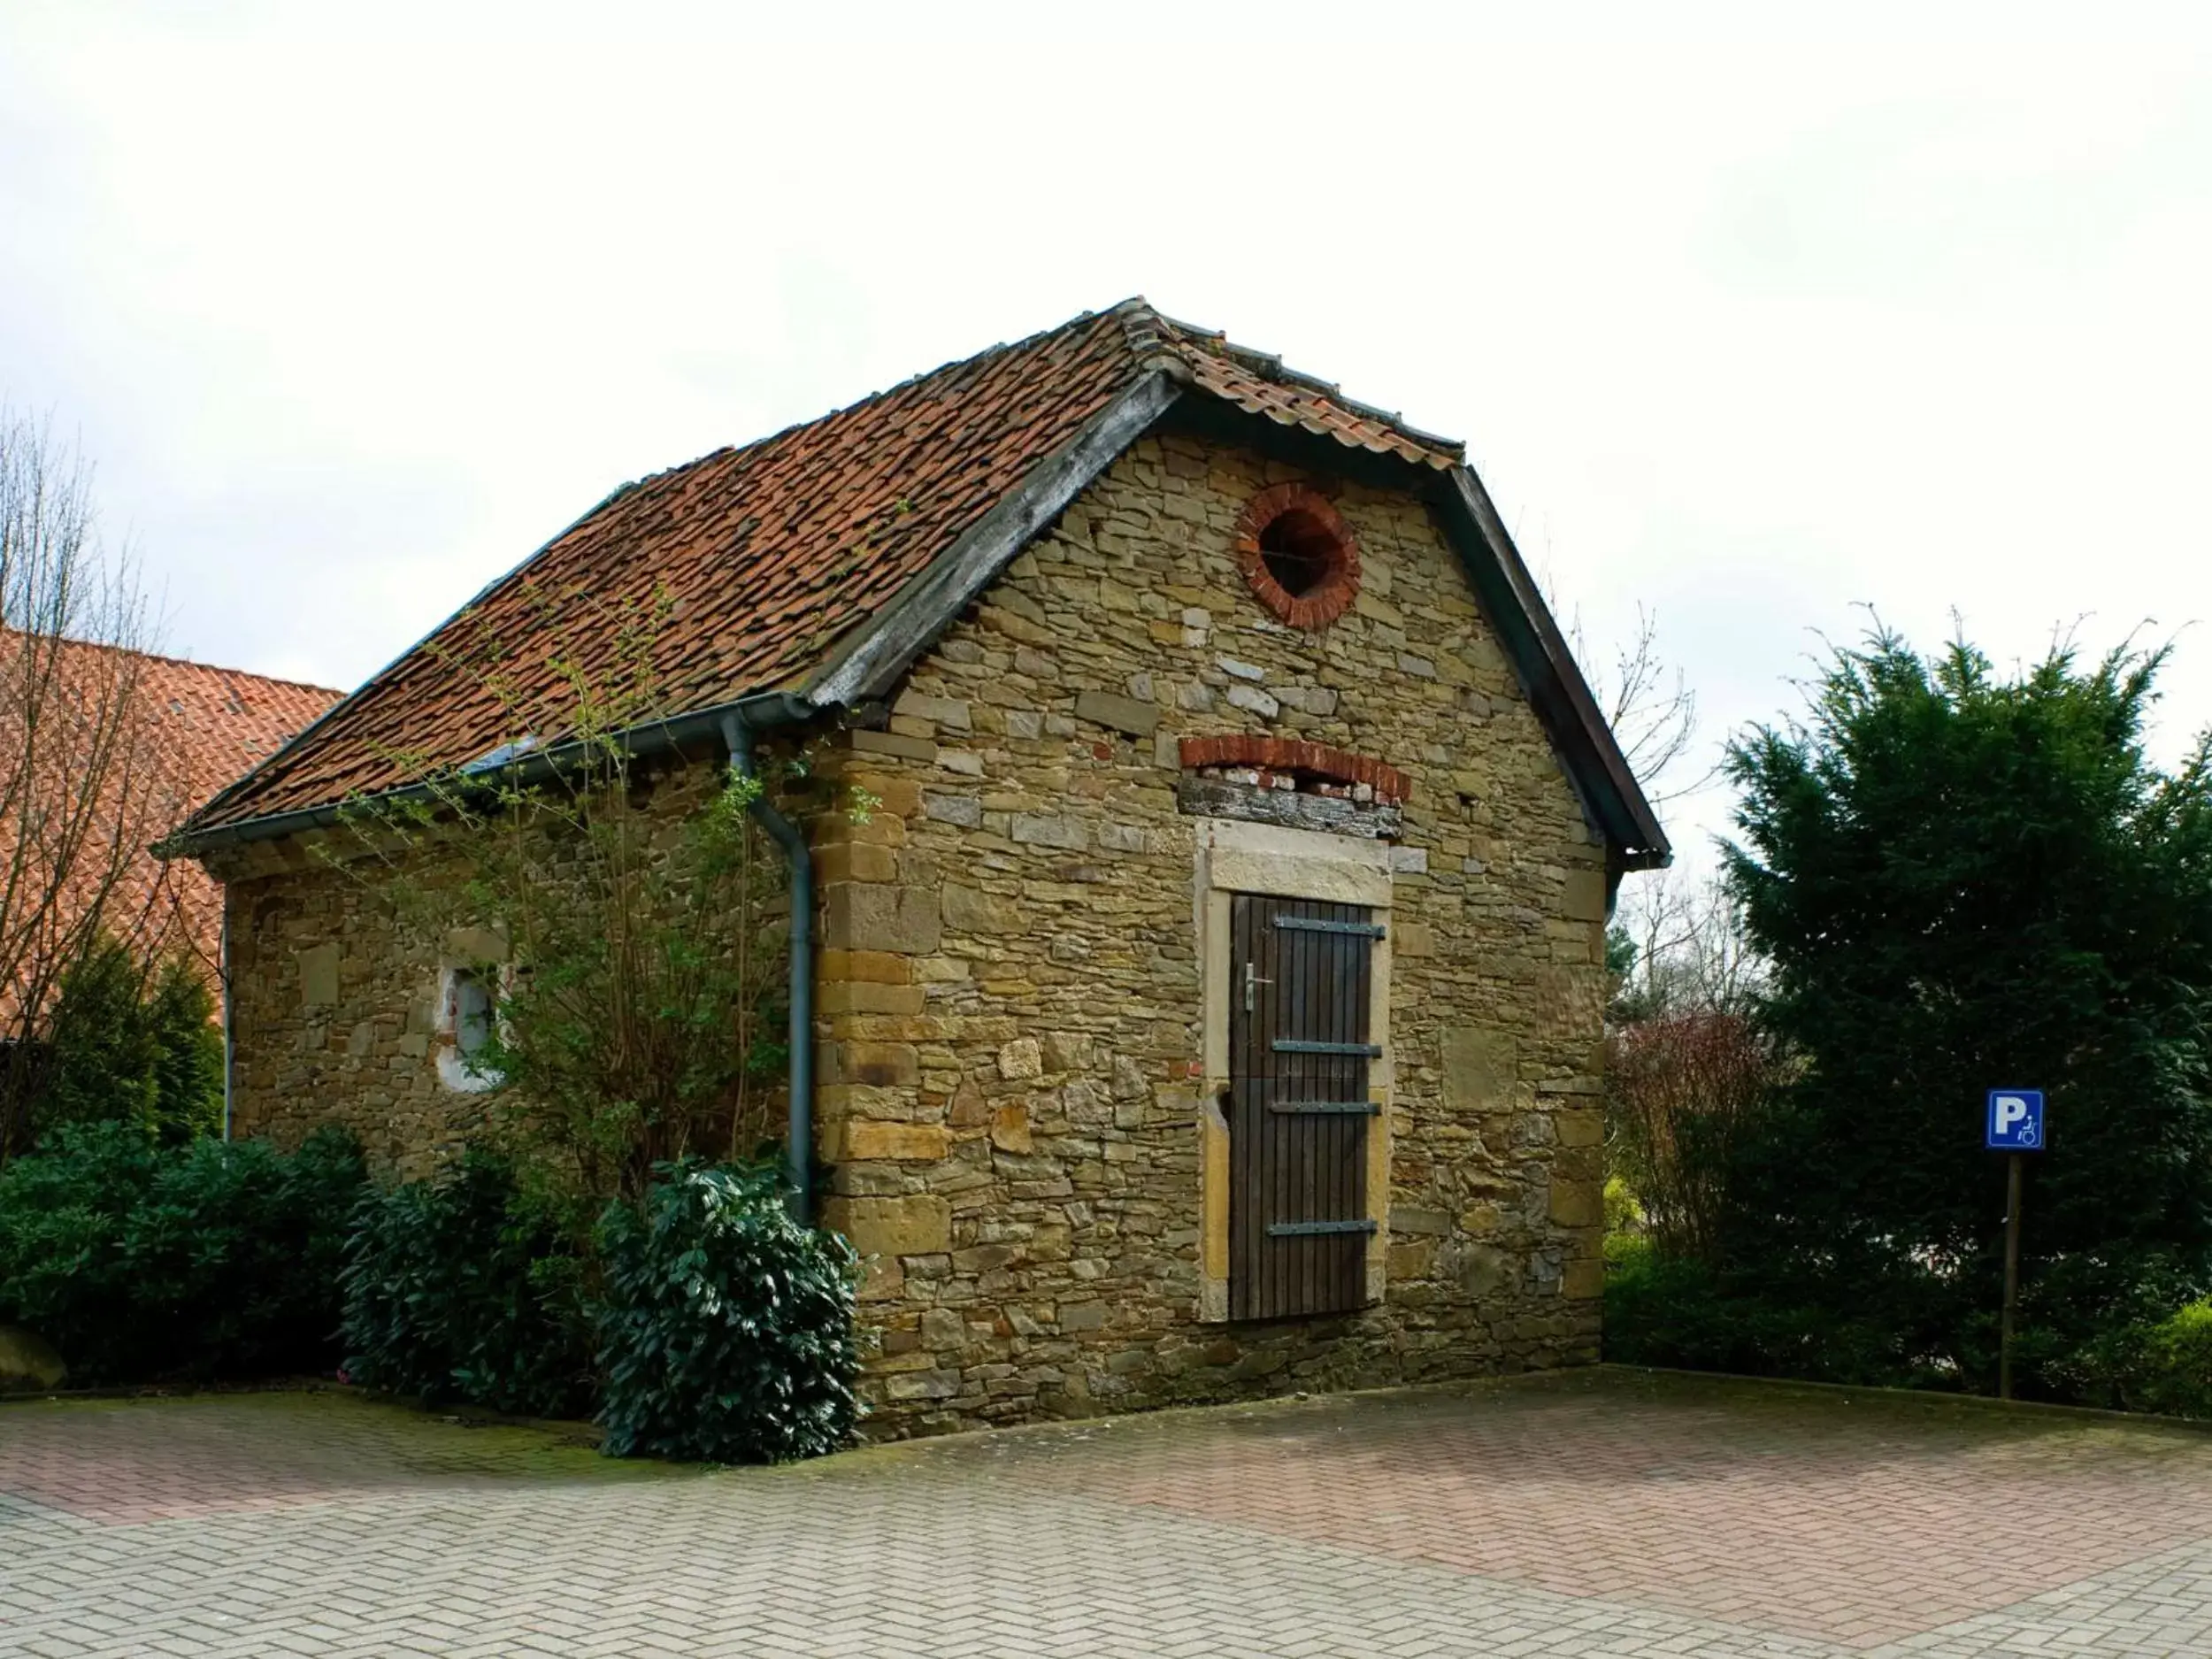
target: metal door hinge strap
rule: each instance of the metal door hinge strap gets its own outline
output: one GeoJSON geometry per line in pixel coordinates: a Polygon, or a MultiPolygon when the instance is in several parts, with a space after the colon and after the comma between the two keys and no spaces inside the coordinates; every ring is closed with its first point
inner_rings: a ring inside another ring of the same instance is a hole
{"type": "Polygon", "coordinates": [[[1265,1230],[1270,1237],[1305,1236],[1334,1234],[1374,1233],[1378,1225],[1372,1218],[1356,1220],[1329,1220],[1270,1224],[1265,1230]]]}
{"type": "Polygon", "coordinates": [[[1272,918],[1276,928],[1357,936],[1379,939],[1385,936],[1385,926],[1377,924],[1278,915],[1272,918]]]}
{"type": "Polygon", "coordinates": [[[1278,1038],[1271,1042],[1271,1050],[1275,1053],[1353,1056],[1378,1058],[1382,1055],[1381,1046],[1371,1043],[1323,1041],[1278,1038]]]}
{"type": "Polygon", "coordinates": [[[1379,1105],[1371,1102],[1286,1101],[1270,1102],[1268,1109],[1271,1112],[1293,1114],[1374,1116],[1380,1114],[1379,1105]]]}

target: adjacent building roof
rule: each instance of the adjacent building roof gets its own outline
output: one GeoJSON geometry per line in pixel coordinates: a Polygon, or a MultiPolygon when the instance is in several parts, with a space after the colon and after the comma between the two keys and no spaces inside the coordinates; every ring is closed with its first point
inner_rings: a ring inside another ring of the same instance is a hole
{"type": "Polygon", "coordinates": [[[330,688],[171,657],[142,654],[140,686],[149,703],[150,717],[165,745],[172,751],[197,801],[204,801],[268,760],[339,702],[344,694],[330,688]]]}
{"type": "Polygon", "coordinates": [[[658,708],[696,712],[780,691],[796,711],[853,706],[881,694],[974,595],[1097,474],[1178,402],[1198,401],[1254,426],[1404,475],[1461,526],[1486,606],[1512,611],[1499,629],[1609,842],[1632,864],[1663,862],[1667,844],[1457,442],[1424,433],[1320,381],[1132,300],[1011,345],[997,347],[755,443],[715,453],[619,489],[195,816],[175,842],[184,851],[240,836],[281,833],[350,797],[398,788],[424,772],[463,766],[525,733],[542,746],[565,736],[572,693],[564,664],[611,669],[646,617],[654,634],[658,708]]]}
{"type": "MultiPolygon", "coordinates": [[[[0,844],[23,864],[28,888],[57,891],[60,909],[35,924],[42,938],[66,936],[96,908],[99,925],[117,936],[194,956],[211,973],[219,958],[221,902],[216,883],[198,866],[162,863],[148,845],[181,823],[191,808],[277,753],[340,698],[336,691],[172,657],[77,641],[50,642],[27,655],[24,634],[0,632],[10,672],[53,675],[43,721],[71,716],[88,730],[102,709],[135,709],[134,721],[102,723],[117,734],[111,744],[72,728],[45,731],[35,743],[25,740],[13,706],[4,718],[20,759],[9,781],[9,807],[0,813],[0,844]],[[87,831],[79,852],[58,854],[55,844],[74,821],[87,831]],[[19,815],[26,801],[49,803],[27,828],[19,815]],[[95,798],[81,795],[88,780],[100,790],[95,798]],[[26,666],[34,655],[52,670],[26,666]],[[56,879],[54,859],[69,859],[56,879]]],[[[22,987],[0,985],[0,1009],[12,1018],[22,987]]]]}
{"type": "MultiPolygon", "coordinates": [[[[154,734],[179,790],[179,810],[204,801],[274,756],[339,701],[342,694],[332,689],[170,657],[142,654],[138,683],[154,734]]],[[[175,905],[181,943],[211,964],[219,960],[221,903],[219,887],[198,868],[167,867],[147,849],[138,856],[132,888],[148,908],[157,908],[165,899],[175,905]]]]}

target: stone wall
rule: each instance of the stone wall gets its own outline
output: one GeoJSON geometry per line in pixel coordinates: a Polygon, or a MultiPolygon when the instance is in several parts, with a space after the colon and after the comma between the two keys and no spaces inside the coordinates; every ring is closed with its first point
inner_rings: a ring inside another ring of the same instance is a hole
{"type": "Polygon", "coordinates": [[[233,1129],[238,1135],[267,1135],[289,1147],[319,1124],[335,1121],[357,1133],[374,1167],[411,1178],[428,1173],[481,1123],[482,1096],[448,1089],[436,1071],[442,951],[435,941],[413,938],[368,882],[326,862],[319,849],[344,850],[345,832],[323,832],[252,845],[211,863],[224,878],[230,951],[233,1129]]]}
{"type": "MultiPolygon", "coordinates": [[[[386,845],[373,859],[361,833],[345,826],[227,848],[210,856],[210,868],[224,881],[231,955],[234,1132],[294,1145],[314,1125],[334,1121],[356,1132],[378,1173],[415,1179],[434,1171],[484,1126],[488,1099],[457,1059],[441,1006],[449,972],[503,957],[504,942],[469,910],[464,887],[474,872],[428,834],[403,851],[386,845]],[[388,873],[396,873],[411,893],[404,906],[395,906],[388,873]]],[[[672,833],[718,781],[719,754],[637,771],[637,795],[663,833],[672,833]]]]}
{"type": "Polygon", "coordinates": [[[867,1386],[885,1432],[1285,1389],[1384,1382],[1594,1359],[1601,1276],[1598,1062],[1602,995],[1603,852],[1427,511],[1417,501],[1319,480],[1359,538],[1361,588],[1348,612],[1319,632],[1286,626],[1258,603],[1231,553],[1238,514],[1258,490],[1299,476],[1253,456],[1173,438],[1145,441],[1110,470],[915,669],[883,729],[849,733],[836,765],[885,803],[866,826],[818,821],[827,948],[822,971],[820,1156],[836,1164],[827,1216],[872,1256],[864,1297],[880,1340],[867,1386]],[[1267,1326],[1202,1321],[1201,1138],[1208,1106],[1194,898],[1195,806],[1180,739],[1252,733],[1311,740],[1410,774],[1393,848],[1389,1217],[1385,1299],[1360,1314],[1267,1326]]]}

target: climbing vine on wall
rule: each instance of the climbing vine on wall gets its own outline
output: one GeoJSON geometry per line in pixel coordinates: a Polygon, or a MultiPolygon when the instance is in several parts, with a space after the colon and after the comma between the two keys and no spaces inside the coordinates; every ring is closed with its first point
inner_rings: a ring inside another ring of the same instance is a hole
{"type": "Polygon", "coordinates": [[[803,749],[763,758],[758,777],[637,757],[627,734],[672,715],[677,702],[656,658],[666,601],[639,607],[549,606],[525,648],[475,640],[446,657],[499,703],[510,736],[474,761],[443,769],[411,764],[411,789],[352,803],[328,856],[379,892],[442,965],[446,993],[439,1036],[465,1087],[484,1088],[493,1132],[594,1196],[642,1200],[656,1164],[689,1156],[746,1157],[764,1150],[780,1120],[789,922],[785,867],[751,812],[764,787],[813,809],[832,804],[812,780],[803,749]],[[575,643],[588,619],[593,668],[575,643]],[[529,674],[518,671],[522,649],[541,654],[529,674]]]}

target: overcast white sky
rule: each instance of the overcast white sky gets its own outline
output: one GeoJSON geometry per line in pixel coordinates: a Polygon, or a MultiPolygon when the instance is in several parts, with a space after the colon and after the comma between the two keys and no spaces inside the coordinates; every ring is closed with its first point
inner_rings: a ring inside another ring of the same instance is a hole
{"type": "MultiPolygon", "coordinates": [[[[1765,9],[1669,11],[1664,36],[1601,8],[1578,36],[1533,37],[1509,21],[1536,8],[1142,4],[1003,8],[839,6],[839,34],[772,36],[741,6],[50,4],[0,0],[0,397],[52,417],[98,463],[103,506],[165,592],[170,647],[196,657],[349,688],[622,480],[808,417],[941,362],[1136,294],[1460,437],[1528,553],[1601,646],[1647,604],[1700,697],[1708,741],[1789,708],[1820,637],[1855,634],[1868,606],[1932,644],[1960,613],[1970,635],[2009,661],[2079,618],[2090,643],[2180,634],[2160,752],[2212,716],[2212,583],[2200,511],[2212,428],[2212,77],[2187,12],[2100,12],[2100,35],[2071,35],[2034,7],[1851,9],[1858,34],[1793,36],[1765,9]]],[[[1710,793],[1675,814],[1677,839],[1694,849],[1725,818],[1710,793]]]]}

